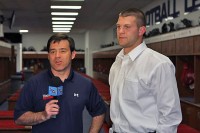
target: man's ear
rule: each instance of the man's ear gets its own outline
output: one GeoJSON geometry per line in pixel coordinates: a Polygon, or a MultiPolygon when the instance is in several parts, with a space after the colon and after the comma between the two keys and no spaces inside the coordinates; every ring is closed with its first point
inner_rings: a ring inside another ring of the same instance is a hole
{"type": "Polygon", "coordinates": [[[143,26],[139,28],[139,35],[142,36],[144,35],[146,31],[146,27],[144,26],[143,26]]]}
{"type": "Polygon", "coordinates": [[[76,55],[76,51],[74,51],[76,50],[72,51],[72,61],[74,59],[76,55]]]}

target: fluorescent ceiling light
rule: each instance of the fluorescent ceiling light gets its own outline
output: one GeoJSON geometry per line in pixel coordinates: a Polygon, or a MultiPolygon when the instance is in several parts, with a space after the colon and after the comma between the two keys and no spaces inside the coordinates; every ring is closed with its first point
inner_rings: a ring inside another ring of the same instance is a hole
{"type": "Polygon", "coordinates": [[[53,28],[54,32],[56,30],[71,30],[71,28],[53,28]]]}
{"type": "Polygon", "coordinates": [[[185,12],[184,15],[190,14],[189,13],[189,12],[185,12]]]}
{"type": "Polygon", "coordinates": [[[76,18],[63,18],[53,17],[52,20],[76,20],[76,18]]]}
{"type": "Polygon", "coordinates": [[[65,33],[63,32],[68,33],[71,31],[52,31],[55,32],[62,32],[65,33]]]}
{"type": "Polygon", "coordinates": [[[51,27],[72,27],[72,25],[54,25],[51,27]]]}
{"type": "Polygon", "coordinates": [[[65,22],[53,21],[52,24],[74,24],[74,22],[65,22]]]}
{"type": "Polygon", "coordinates": [[[78,12],[52,12],[51,15],[67,15],[74,16],[78,15],[78,12]]]}
{"type": "Polygon", "coordinates": [[[81,9],[81,6],[51,6],[51,9],[81,9]]]}
{"type": "Polygon", "coordinates": [[[27,33],[29,31],[27,30],[19,30],[20,33],[27,33]]]}
{"type": "Polygon", "coordinates": [[[50,0],[53,1],[66,1],[64,2],[69,1],[85,1],[83,0],[50,0]]]}

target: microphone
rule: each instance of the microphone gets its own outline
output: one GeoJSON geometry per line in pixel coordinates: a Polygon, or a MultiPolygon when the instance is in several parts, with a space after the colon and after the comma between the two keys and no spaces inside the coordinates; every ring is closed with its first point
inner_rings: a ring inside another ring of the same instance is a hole
{"type": "Polygon", "coordinates": [[[54,97],[54,99],[57,99],[57,97],[63,94],[63,88],[61,79],[58,77],[54,76],[51,80],[48,92],[49,95],[54,97]]]}
{"type": "MultiPolygon", "coordinates": [[[[63,89],[62,82],[60,78],[56,76],[52,77],[49,88],[48,89],[48,94],[49,96],[53,96],[53,99],[58,99],[58,96],[61,96],[63,93],[63,89]]],[[[52,117],[52,118],[56,118],[56,115],[55,115],[53,116],[52,117]]]]}

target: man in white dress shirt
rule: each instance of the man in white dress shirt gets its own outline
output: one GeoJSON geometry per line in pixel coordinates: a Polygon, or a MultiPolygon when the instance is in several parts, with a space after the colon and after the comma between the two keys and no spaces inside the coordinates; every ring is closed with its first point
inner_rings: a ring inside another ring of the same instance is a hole
{"type": "Polygon", "coordinates": [[[111,119],[113,123],[112,127],[109,132],[118,133],[177,133],[177,128],[180,123],[182,119],[179,96],[177,86],[175,75],[175,68],[173,64],[168,57],[165,56],[148,48],[143,40],[143,36],[146,31],[146,22],[145,17],[143,12],[135,8],[131,8],[121,12],[118,19],[116,26],[117,26],[117,38],[120,46],[123,48],[118,54],[115,61],[110,69],[109,80],[111,96],[110,113],[111,119]]]}

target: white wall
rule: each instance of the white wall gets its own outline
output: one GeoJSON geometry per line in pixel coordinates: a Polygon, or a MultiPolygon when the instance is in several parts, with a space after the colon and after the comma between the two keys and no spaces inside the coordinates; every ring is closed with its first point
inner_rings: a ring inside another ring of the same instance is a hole
{"type": "Polygon", "coordinates": [[[117,43],[116,33],[116,29],[115,26],[116,28],[115,23],[113,26],[106,30],[105,29],[105,34],[104,32],[105,36],[104,38],[105,44],[107,44],[113,42],[117,43]]]}
{"type": "Polygon", "coordinates": [[[92,51],[100,49],[100,44],[104,43],[104,31],[87,31],[85,35],[85,61],[86,73],[91,76],[93,77],[93,64],[92,51]]]}
{"type": "Polygon", "coordinates": [[[23,65],[22,60],[22,44],[20,43],[21,44],[16,44],[15,46],[17,51],[16,54],[17,52],[16,63],[16,70],[17,72],[21,72],[22,70],[22,63],[23,65]]]}
{"type": "Polygon", "coordinates": [[[29,48],[30,46],[34,47],[36,51],[41,51],[39,50],[43,49],[44,46],[46,46],[48,38],[52,35],[49,33],[50,34],[44,33],[46,34],[39,33],[37,34],[25,33],[23,34],[22,35],[22,47],[24,47],[29,48]]]}
{"type": "MultiPolygon", "coordinates": [[[[112,32],[116,32],[112,29],[114,29],[114,26],[112,26],[112,27],[104,31],[88,31],[90,34],[89,43],[90,41],[90,46],[92,50],[97,50],[100,48],[101,44],[107,44],[113,42],[117,42],[116,38],[114,37],[114,33],[112,32]]],[[[45,45],[46,47],[47,42],[49,38],[53,33],[41,33],[35,34],[27,33],[23,33],[22,36],[22,43],[23,47],[29,48],[28,47],[32,46],[37,50],[35,51],[40,51],[45,45]]],[[[82,33],[78,34],[69,34],[74,40],[75,41],[76,49],[81,49],[85,50],[85,45],[86,47],[85,40],[86,35],[85,33],[82,33]]]]}
{"type": "Polygon", "coordinates": [[[69,36],[70,36],[74,39],[75,43],[76,50],[77,49],[81,49],[85,50],[85,42],[84,44],[85,40],[85,34],[83,33],[79,34],[69,34],[69,36]]]}
{"type": "Polygon", "coordinates": [[[2,34],[4,33],[3,30],[3,24],[0,23],[0,37],[1,37],[5,36],[2,34]]]}
{"type": "Polygon", "coordinates": [[[96,50],[100,49],[100,45],[105,42],[105,37],[104,39],[105,35],[104,37],[105,32],[103,31],[96,31],[92,30],[94,31],[89,31],[90,37],[89,36],[89,41],[90,45],[89,46],[91,50],[96,50]]]}
{"type": "MultiPolygon", "coordinates": [[[[39,50],[43,49],[43,47],[47,45],[47,42],[51,35],[53,35],[53,33],[42,33],[34,34],[28,33],[24,33],[22,36],[22,43],[23,47],[29,48],[27,47],[33,46],[36,50],[37,51],[41,51],[39,50]]],[[[76,49],[85,49],[85,45],[84,43],[85,41],[84,34],[69,34],[69,36],[70,36],[74,39],[76,47],[76,49]]]]}

